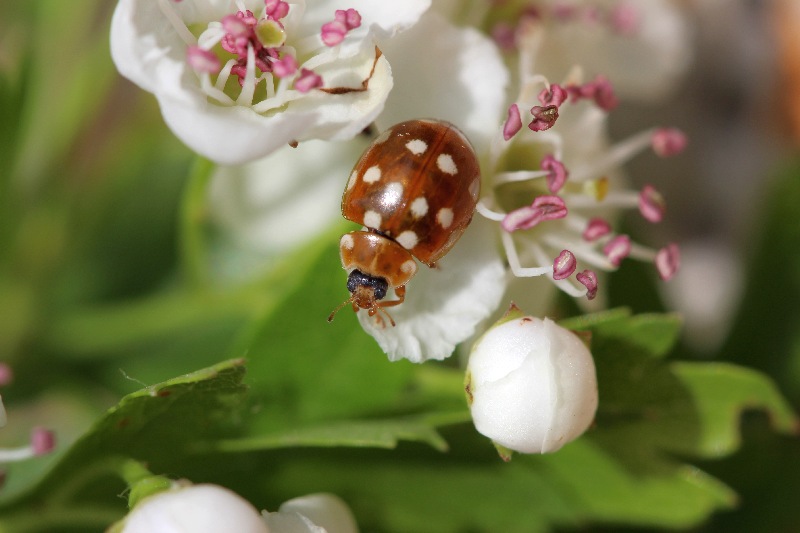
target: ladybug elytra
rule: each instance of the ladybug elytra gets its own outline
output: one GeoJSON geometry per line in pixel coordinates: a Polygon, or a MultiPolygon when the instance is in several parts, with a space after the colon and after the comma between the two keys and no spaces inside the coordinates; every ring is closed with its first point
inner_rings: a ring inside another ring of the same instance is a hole
{"type": "Polygon", "coordinates": [[[356,164],[349,178],[342,198],[342,214],[347,219],[363,225],[365,229],[344,234],[339,242],[342,266],[348,271],[347,287],[352,296],[328,317],[329,322],[341,306],[351,303],[354,310],[365,309],[382,323],[379,312],[383,312],[394,326],[394,321],[384,308],[397,305],[404,301],[407,283],[417,271],[416,259],[432,268],[452,248],[470,223],[480,193],[480,170],[476,155],[467,138],[452,124],[435,120],[411,120],[394,125],[382,134],[369,146],[356,164]],[[397,300],[383,301],[389,288],[394,289],[397,300]]]}

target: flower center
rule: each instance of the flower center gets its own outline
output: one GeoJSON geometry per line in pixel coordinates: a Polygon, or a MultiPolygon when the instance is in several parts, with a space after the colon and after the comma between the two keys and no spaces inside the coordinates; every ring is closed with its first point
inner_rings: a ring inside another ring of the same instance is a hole
{"type": "Polygon", "coordinates": [[[281,0],[263,0],[265,6],[255,12],[247,8],[255,2],[235,1],[237,11],[189,31],[181,16],[180,7],[167,0],[159,0],[160,7],[177,32],[187,43],[187,63],[198,75],[201,89],[214,102],[224,106],[245,105],[260,113],[270,113],[311,91],[324,87],[323,79],[315,70],[339,58],[336,46],[343,41],[348,33],[361,25],[361,17],[355,9],[337,10],[332,21],[322,26],[319,33],[306,36],[291,35],[291,29],[297,26],[297,20],[291,20],[295,14],[298,19],[303,12],[293,13],[296,8],[281,0]]]}

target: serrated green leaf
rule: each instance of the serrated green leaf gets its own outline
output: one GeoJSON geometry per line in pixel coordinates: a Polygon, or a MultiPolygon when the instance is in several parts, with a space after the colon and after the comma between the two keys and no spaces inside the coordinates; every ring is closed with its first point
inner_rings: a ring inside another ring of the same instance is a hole
{"type": "Polygon", "coordinates": [[[740,445],[739,421],[744,410],[754,409],[762,410],[768,414],[771,423],[776,430],[785,433],[797,433],[800,428],[798,421],[789,405],[769,378],[757,371],[734,365],[722,363],[672,363],[671,369],[685,387],[692,398],[694,407],[699,419],[700,434],[694,452],[705,457],[719,457],[735,451],[740,445]]]}
{"type": "Polygon", "coordinates": [[[110,477],[119,476],[128,456],[145,461],[156,471],[169,471],[171,464],[185,455],[192,444],[199,439],[224,434],[235,420],[245,388],[242,384],[244,372],[243,360],[232,360],[148,387],[125,397],[103,417],[61,457],[58,463],[28,494],[0,506],[0,531],[51,531],[66,525],[85,530],[100,530],[124,514],[124,508],[114,496],[120,489],[120,479],[110,481],[110,477]],[[105,496],[90,500],[86,495],[97,490],[105,486],[105,496]]]}
{"type": "Polygon", "coordinates": [[[631,316],[629,311],[625,309],[616,309],[579,317],[559,322],[564,327],[575,330],[585,330],[589,329],[602,333],[603,342],[610,342],[623,343],[632,349],[641,349],[653,357],[662,357],[669,353],[678,338],[682,324],[681,315],[673,314],[643,314],[631,316]]]}

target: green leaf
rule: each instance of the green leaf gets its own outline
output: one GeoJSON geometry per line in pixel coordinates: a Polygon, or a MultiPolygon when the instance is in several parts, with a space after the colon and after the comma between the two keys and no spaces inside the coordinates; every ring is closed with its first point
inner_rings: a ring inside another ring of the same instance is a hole
{"type": "Polygon", "coordinates": [[[768,414],[773,427],[782,433],[797,434],[800,427],[794,413],[771,379],[757,371],[734,365],[722,363],[674,363],[671,368],[693,399],[693,404],[700,419],[700,433],[694,451],[699,455],[707,457],[717,457],[729,454],[738,449],[741,443],[739,423],[742,413],[746,410],[762,410],[768,414]]]}
{"type": "Polygon", "coordinates": [[[115,497],[121,487],[121,476],[130,457],[144,461],[156,472],[170,470],[172,465],[183,458],[192,445],[201,439],[233,432],[245,387],[241,384],[245,369],[242,360],[232,360],[140,390],[125,397],[100,420],[62,456],[54,468],[26,495],[0,505],[0,531],[52,531],[59,527],[71,526],[84,531],[102,529],[125,513],[123,502],[115,497]]]}
{"type": "Polygon", "coordinates": [[[349,295],[346,289],[346,276],[341,267],[337,245],[341,231],[337,229],[322,237],[320,241],[305,250],[306,261],[295,264],[287,281],[291,289],[269,307],[263,316],[229,353],[233,357],[245,355],[249,358],[247,379],[255,413],[248,423],[249,435],[255,437],[289,427],[306,426],[311,423],[358,419],[367,416],[374,418],[404,410],[403,396],[411,382],[414,365],[405,361],[391,363],[370,336],[364,332],[351,311],[343,309],[330,324],[326,319],[331,311],[349,295]]]}
{"type": "MultiPolygon", "coordinates": [[[[573,327],[590,331],[600,386],[600,405],[595,425],[582,438],[554,454],[542,456],[515,455],[509,464],[499,459],[490,441],[477,433],[471,424],[450,425],[432,420],[449,445],[446,455],[399,439],[425,442],[424,415],[416,418],[409,434],[391,420],[309,425],[301,429],[277,431],[219,443],[226,451],[262,450],[258,464],[269,480],[247,488],[253,501],[278,503],[295,495],[313,491],[329,491],[341,495],[354,506],[361,528],[372,531],[430,531],[440,533],[468,531],[526,532],[579,527],[588,523],[666,528],[696,527],[716,511],[732,508],[739,500],[726,484],[694,466],[690,461],[732,453],[738,445],[739,417],[744,408],[759,408],[769,413],[778,431],[792,431],[797,421],[768,378],[746,369],[715,363],[676,362],[663,359],[663,351],[674,341],[680,321],[672,315],[630,316],[624,309],[567,321],[573,327]],[[364,438],[371,447],[384,445],[392,450],[337,448],[333,445],[358,446],[364,438]],[[384,429],[386,438],[375,435],[384,429]]],[[[413,372],[410,389],[430,389],[418,394],[445,403],[463,401],[460,370],[424,365],[413,372]]],[[[218,473],[220,481],[229,486],[242,476],[235,471],[230,478],[218,473]]],[[[227,469],[237,455],[226,454],[227,469]]],[[[430,405],[421,400],[412,405],[430,405]]]]}
{"type": "Polygon", "coordinates": [[[424,443],[441,452],[447,451],[448,445],[434,428],[437,424],[469,421],[469,412],[460,412],[395,419],[342,421],[303,428],[285,430],[271,434],[264,434],[254,437],[213,442],[207,448],[203,446],[203,451],[211,451],[234,452],[296,447],[333,447],[340,446],[361,448],[366,447],[394,449],[401,440],[424,443]]]}

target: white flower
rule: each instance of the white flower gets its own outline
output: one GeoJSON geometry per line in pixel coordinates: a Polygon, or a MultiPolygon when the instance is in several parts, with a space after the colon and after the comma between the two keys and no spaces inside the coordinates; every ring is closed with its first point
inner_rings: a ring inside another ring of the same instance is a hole
{"type": "Polygon", "coordinates": [[[246,165],[217,167],[210,188],[210,206],[215,220],[242,248],[256,252],[265,257],[273,257],[298,247],[327,227],[341,220],[340,202],[344,181],[360,152],[366,145],[366,139],[359,137],[346,142],[310,141],[302,143],[295,149],[279,150],[267,157],[246,165]]]}
{"type": "Polygon", "coordinates": [[[144,499],[136,505],[126,518],[120,533],[216,533],[227,531],[242,533],[271,533],[256,508],[243,498],[228,489],[216,485],[206,484],[197,484],[160,492],[144,499]]]}
{"type": "Polygon", "coordinates": [[[411,26],[430,5],[430,0],[382,3],[363,0],[321,0],[308,4],[301,0],[289,3],[279,0],[198,0],[179,2],[172,0],[120,0],[113,16],[111,30],[111,53],[119,72],[157,97],[165,121],[180,139],[197,152],[217,162],[232,164],[252,161],[290,143],[312,139],[345,139],[353,137],[376,118],[392,86],[391,69],[377,46],[397,32],[411,26]]]}
{"type": "MultiPolygon", "coordinates": [[[[471,337],[481,322],[494,313],[512,278],[546,277],[571,296],[594,299],[598,291],[598,271],[615,270],[626,256],[653,262],[663,280],[673,276],[679,264],[679,251],[673,243],[657,251],[632,242],[628,236],[614,233],[609,216],[621,209],[637,209],[648,222],[660,222],[665,210],[663,198],[651,185],[638,192],[621,187],[621,164],[650,146],[659,156],[675,155],[685,146],[685,139],[678,130],[653,129],[611,146],[606,131],[608,114],[616,105],[617,99],[610,82],[601,76],[585,82],[579,69],[571,70],[562,85],[552,84],[530,69],[533,64],[529,52],[540,33],[532,27],[518,31],[520,86],[507,113],[498,109],[496,93],[508,78],[493,44],[470,33],[471,45],[461,45],[443,32],[427,28],[426,22],[439,17],[433,15],[394,41],[392,46],[413,48],[420,31],[452,40],[450,46],[430,46],[425,65],[393,61],[397,81],[407,85],[390,96],[384,116],[396,120],[409,118],[407,107],[394,99],[415,101],[418,115],[447,119],[465,130],[479,155],[482,171],[482,195],[477,212],[495,225],[476,219],[453,250],[441,260],[441,269],[420,268],[408,284],[405,303],[391,309],[397,327],[385,327],[365,313],[358,313],[364,329],[373,335],[392,360],[406,358],[414,362],[449,357],[456,345],[471,337]],[[426,75],[467,64],[468,84],[451,84],[458,76],[426,75]],[[454,52],[438,55],[438,49],[458,51],[473,59],[458,60],[454,52]]],[[[535,293],[538,300],[548,300],[548,291],[535,293]]]]}
{"type": "Polygon", "coordinates": [[[508,316],[487,331],[476,343],[471,353],[467,367],[466,390],[475,427],[481,433],[503,448],[524,453],[545,453],[554,452],[583,433],[593,421],[598,402],[598,394],[594,363],[591,354],[579,337],[546,318],[542,320],[525,316],[513,307],[508,316]]]}
{"type": "Polygon", "coordinates": [[[283,503],[277,512],[271,513],[264,512],[264,518],[271,533],[358,533],[358,529],[355,519],[346,503],[335,495],[324,493],[317,493],[289,500],[283,503]]]}

